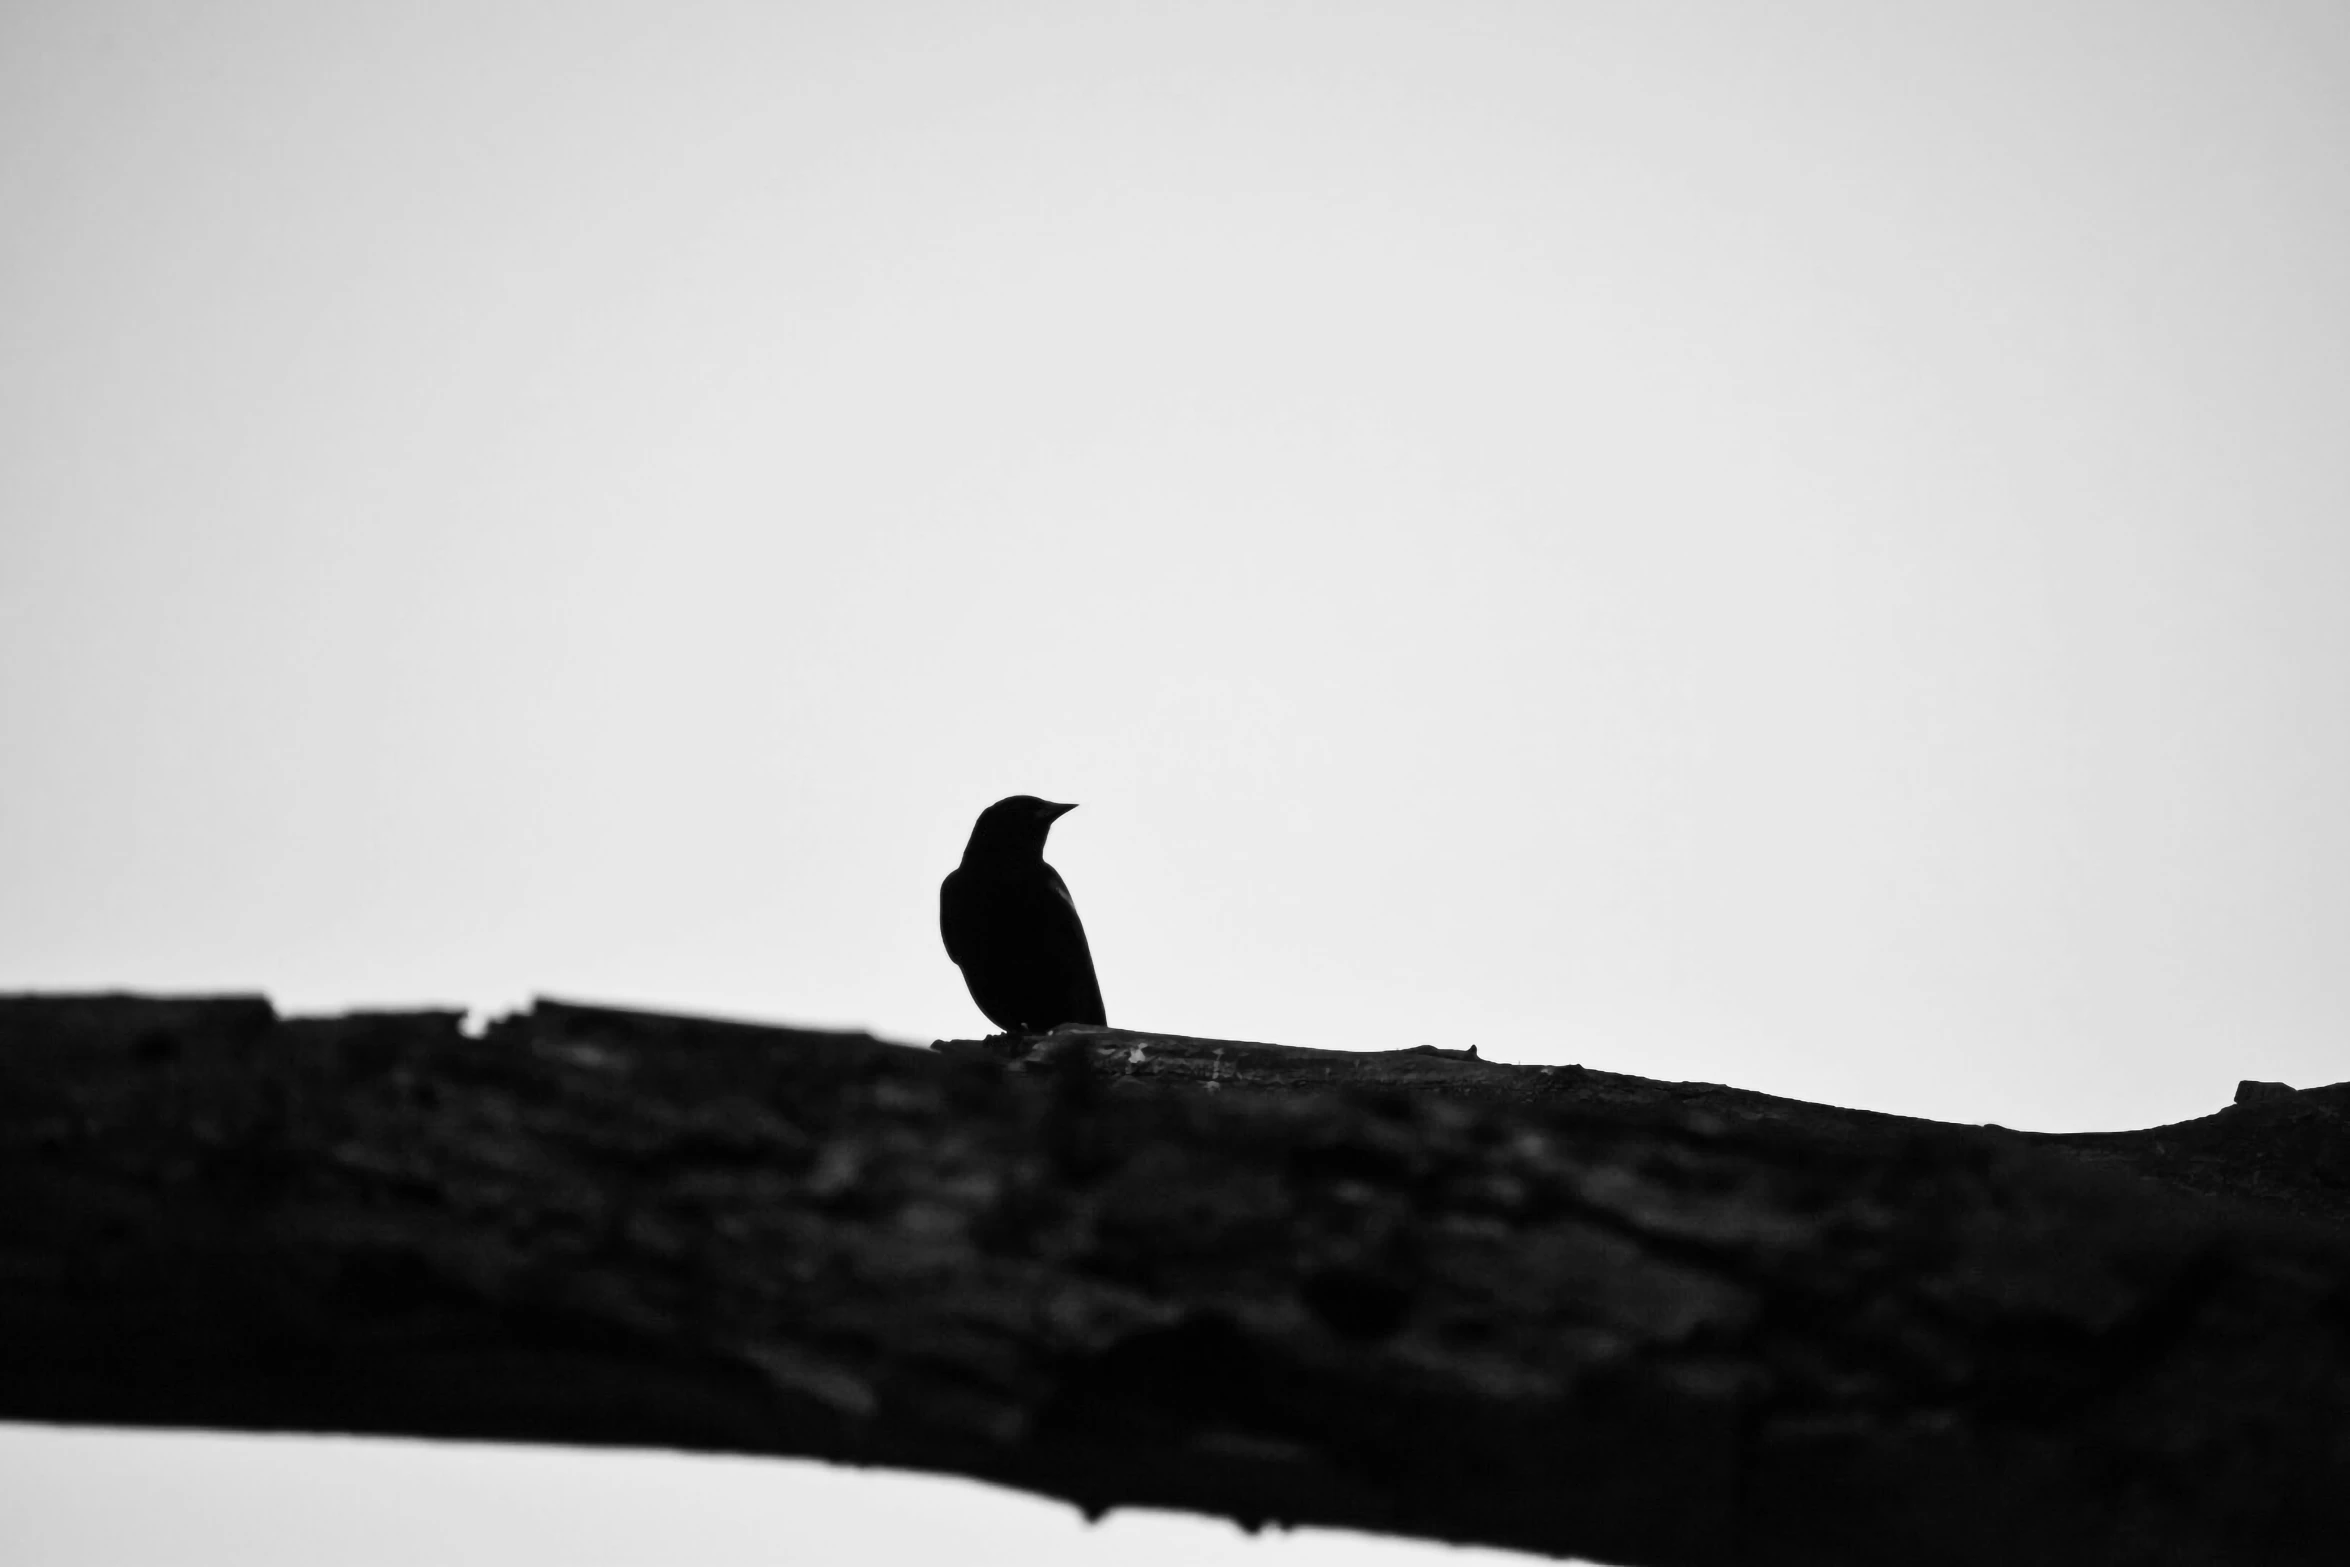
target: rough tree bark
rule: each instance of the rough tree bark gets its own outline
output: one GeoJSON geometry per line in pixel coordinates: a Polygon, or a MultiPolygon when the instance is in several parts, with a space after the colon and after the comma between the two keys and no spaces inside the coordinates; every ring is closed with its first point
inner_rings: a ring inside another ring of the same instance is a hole
{"type": "Polygon", "coordinates": [[[0,1417],[652,1445],[795,1455],[968,1474],[1101,1508],[1148,1504],[1649,1564],[2335,1563],[2350,1535],[2350,1089],[2252,1085],[2216,1116],[2147,1132],[2050,1137],[1932,1123],[1569,1068],[1509,1067],[1443,1051],[1356,1055],[1091,1029],[914,1050],[864,1038],[545,1003],[469,1038],[450,1011],[281,1020],[263,1000],[0,999],[0,1417]]]}

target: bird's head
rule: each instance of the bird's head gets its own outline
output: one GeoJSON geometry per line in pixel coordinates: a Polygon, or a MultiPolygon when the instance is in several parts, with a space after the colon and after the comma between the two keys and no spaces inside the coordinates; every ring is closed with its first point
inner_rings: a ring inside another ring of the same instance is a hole
{"type": "Polygon", "coordinates": [[[965,856],[1040,855],[1053,821],[1077,807],[1073,804],[1055,803],[1024,794],[1001,799],[979,814],[965,856]]]}

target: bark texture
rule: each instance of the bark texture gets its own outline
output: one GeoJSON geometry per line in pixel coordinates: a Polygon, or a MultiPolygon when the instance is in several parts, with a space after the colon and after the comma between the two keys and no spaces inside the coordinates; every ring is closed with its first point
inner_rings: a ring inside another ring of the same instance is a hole
{"type": "Polygon", "coordinates": [[[2350,1090],[2247,1085],[2239,1105],[2177,1128],[2059,1137],[1950,1126],[1568,1068],[1513,1068],[1436,1050],[1359,1055],[1092,1029],[911,1050],[870,1039],[547,1003],[469,1039],[448,1011],[282,1020],[260,999],[0,998],[0,1417],[635,1444],[796,1455],[968,1474],[1101,1508],[1148,1504],[1649,1564],[2335,1563],[2350,1524],[2350,1090]]]}

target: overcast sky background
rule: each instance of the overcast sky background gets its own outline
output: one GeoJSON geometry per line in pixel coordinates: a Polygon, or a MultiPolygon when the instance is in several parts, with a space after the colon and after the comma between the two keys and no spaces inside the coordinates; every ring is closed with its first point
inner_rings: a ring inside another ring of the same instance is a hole
{"type": "MultiPolygon", "coordinates": [[[[935,936],[935,891],[981,805],[1013,791],[1082,802],[1052,843],[1087,919],[1113,1023],[1356,1049],[1435,1043],[1959,1120],[2090,1130],[2207,1114],[2243,1079],[2350,1078],[2350,13],[2335,0],[1688,3],[302,3],[16,0],[0,24],[0,989],[264,990],[286,1008],[520,1003],[531,993],[935,1037],[985,1031],[935,936]]],[[[0,1432],[0,1556],[53,1563],[415,1561],[378,1512],[453,1525],[432,1559],[532,1562],[800,1560],[772,1531],[885,1528],[908,1553],[1016,1539],[1021,1562],[1390,1560],[1164,1518],[1107,1525],[978,1489],[758,1463],[0,1432]],[[352,1499],[315,1521],[271,1512],[298,1489],[352,1499]]]]}

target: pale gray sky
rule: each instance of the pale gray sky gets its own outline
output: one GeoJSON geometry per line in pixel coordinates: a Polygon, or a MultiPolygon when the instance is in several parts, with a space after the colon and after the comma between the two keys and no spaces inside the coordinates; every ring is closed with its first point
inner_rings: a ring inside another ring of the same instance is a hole
{"type": "MultiPolygon", "coordinates": [[[[2151,1124],[2217,1108],[2240,1078],[2350,1078],[2350,629],[2350,12],[2329,0],[1549,4],[459,3],[175,5],[19,0],[0,27],[0,988],[262,989],[289,1007],[518,1001],[533,992],[932,1036],[984,1031],[935,937],[935,889],[981,805],[1015,791],[1083,802],[1054,834],[1119,1024],[1330,1046],[1453,1045],[1950,1118],[2069,1129],[2151,1124]]],[[[299,1467],[349,1476],[355,1448],[220,1446],[206,1497],[236,1527],[299,1467]]],[[[0,1502],[12,1528],[109,1470],[84,1442],[0,1502]]],[[[1191,1560],[1286,1562],[1305,1545],[1216,1534],[1191,1560]]],[[[835,1477],[823,1496],[952,1495],[922,1483],[835,1477]]],[[[613,1458],[578,1459],[545,1484],[605,1489],[613,1458]]],[[[1075,1530],[1051,1560],[1105,1560],[1109,1535],[1075,1530]]]]}

